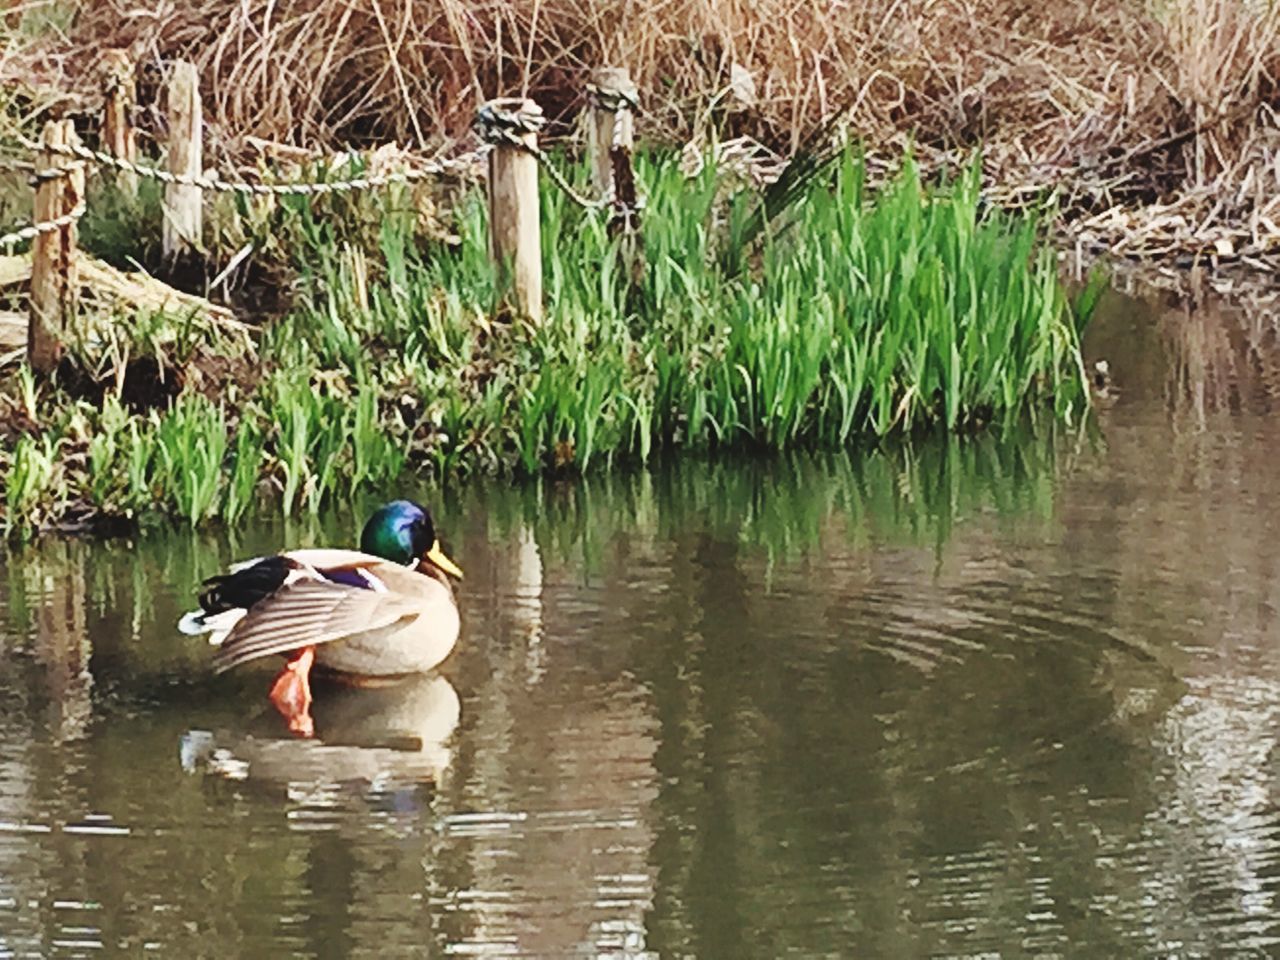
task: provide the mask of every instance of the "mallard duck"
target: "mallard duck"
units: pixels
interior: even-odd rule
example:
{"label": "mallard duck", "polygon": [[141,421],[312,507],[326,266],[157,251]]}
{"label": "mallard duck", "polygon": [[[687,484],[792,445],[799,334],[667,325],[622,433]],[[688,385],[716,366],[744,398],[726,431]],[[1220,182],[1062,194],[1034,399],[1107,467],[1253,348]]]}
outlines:
{"label": "mallard duck", "polygon": [[210,634],[210,642],[218,647],[213,664],[218,673],[266,656],[285,655],[289,660],[271,687],[271,699],[297,734],[313,735],[309,675],[313,665],[353,678],[384,678],[426,673],[444,660],[456,644],[460,622],[449,577],[462,578],[462,571],[442,552],[429,511],[412,501],[398,500],[380,507],[363,527],[359,549],[303,549],[237,563],[226,574],[209,578],[199,596],[200,609],[184,615],[178,625],[183,634]]}

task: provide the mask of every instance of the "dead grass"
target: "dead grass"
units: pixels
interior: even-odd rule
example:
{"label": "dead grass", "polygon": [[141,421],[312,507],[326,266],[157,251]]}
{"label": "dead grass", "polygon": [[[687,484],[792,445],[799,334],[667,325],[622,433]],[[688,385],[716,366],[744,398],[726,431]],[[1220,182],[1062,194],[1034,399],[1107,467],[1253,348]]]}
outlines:
{"label": "dead grass", "polygon": [[[67,105],[96,103],[93,50],[128,45],[147,68],[141,85],[144,109],[170,58],[191,58],[202,68],[212,137],[233,152],[253,138],[299,146],[392,140],[428,149],[464,136],[478,102],[499,95],[532,94],[552,117],[569,121],[580,107],[589,69],[606,63],[629,66],[643,94],[642,133],[679,144],[708,133],[750,135],[785,154],[838,109],[870,144],[892,152],[913,138],[926,159],[942,161],[981,144],[990,181],[1006,188],[1064,187],[1067,210],[1089,221],[1089,241],[1107,245],[1144,230],[1155,239],[1129,239],[1132,252],[1157,253],[1175,244],[1181,252],[1258,256],[1280,243],[1273,200],[1280,195],[1280,140],[1277,126],[1280,7],[1274,0],[1073,0],[1048,4],[1009,0],[677,0],[644,4],[628,0],[174,0],[161,4],[126,0],[62,0],[60,25],[31,42],[8,44],[0,78],[66,91]],[[1135,212],[1154,205],[1156,229]],[[1183,219],[1166,230],[1170,207]]]}
{"label": "dead grass", "polygon": [[478,102],[488,97],[530,93],[554,116],[579,106],[588,70],[607,63],[629,66],[644,93],[649,128],[672,139],[687,140],[714,113],[780,147],[792,146],[837,109],[850,108],[854,125],[877,141],[909,128],[931,144],[972,144],[998,130],[1020,137],[1031,156],[1051,158],[1096,125],[1090,118],[1167,113],[1168,84],[1143,65],[1159,50],[1141,4],[1081,3],[1045,7],[1020,0],[872,0],[855,4],[849,0],[676,0],[652,5],[623,0],[366,0],[187,0],[147,6],[128,0],[84,1],[65,39],[46,48],[41,74],[62,71],[71,83],[86,73],[85,46],[131,46],[144,62],[184,56],[200,64],[209,92],[212,120],[223,131],[301,144],[366,137],[427,143],[464,132]]}

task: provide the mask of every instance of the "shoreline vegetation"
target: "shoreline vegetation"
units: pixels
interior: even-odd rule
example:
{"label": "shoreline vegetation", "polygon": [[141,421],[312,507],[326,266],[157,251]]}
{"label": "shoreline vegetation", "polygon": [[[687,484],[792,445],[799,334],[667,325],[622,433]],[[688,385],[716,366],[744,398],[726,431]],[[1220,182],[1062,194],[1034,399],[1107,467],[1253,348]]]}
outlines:
{"label": "shoreline vegetation", "polygon": [[[1090,404],[1078,342],[1103,282],[1097,273],[1073,299],[1062,281],[1052,240],[1165,262],[1266,263],[1280,239],[1280,138],[1277,128],[1280,5],[1229,0],[1178,0],[1027,10],[1024,4],[835,3],[829,12],[766,1],[747,8],[679,3],[653,12],[607,3],[450,0],[436,7],[386,0],[368,10],[335,0],[188,0],[129,17],[128,4],[48,0],[0,16],[0,143],[13,153],[51,116],[72,116],[92,145],[102,96],[96,51],[126,46],[140,66],[135,120],[149,155],[163,139],[163,74],[175,57],[196,63],[206,98],[206,169],[291,169],[301,180],[339,175],[462,147],[479,97],[528,92],[544,107],[555,164],[584,190],[580,120],[592,69],[626,63],[642,94],[636,174],[647,203],[636,238],[612,237],[602,218],[576,208],[541,174],[546,322],[534,327],[508,315],[487,252],[484,191],[464,181],[319,197],[207,197],[203,261],[177,272],[160,258],[160,189],[145,179],[135,199],[94,175],[80,235],[84,252],[125,271],[140,266],[217,305],[171,313],[99,302],[50,383],[15,362],[0,367],[0,530],[10,537],[151,516],[232,523],[266,501],[295,516],[413,470],[444,479],[475,473],[531,474],[652,460],[670,451],[853,447],[1044,420],[1078,423]],[[845,145],[772,196],[741,170],[702,161],[722,142],[742,143],[768,161],[804,156],[820,133]],[[0,215],[7,224],[31,216],[24,177],[0,174]],[[0,319],[22,316],[22,294],[0,289]],[[335,151],[381,147],[334,161]]]}
{"label": "shoreline vegetation", "polygon": [[[1094,281],[1072,302],[1037,219],[983,206],[976,163],[949,180],[925,185],[909,155],[895,179],[873,192],[857,148],[847,147],[799,188],[781,217],[761,230],[757,192],[728,186],[712,167],[689,181],[672,152],[637,156],[637,175],[648,202],[639,235],[643,270],[603,220],[544,183],[543,208],[547,317],[536,326],[505,315],[487,248],[486,208],[478,188],[453,198],[449,239],[425,237],[411,191],[281,200],[255,212],[242,202],[225,216],[280,243],[295,274],[293,307],[245,337],[187,317],[118,316],[103,335],[73,343],[59,376],[43,384],[23,365],[0,379],[4,529],[17,538],[60,524],[162,513],[196,525],[215,519],[233,523],[265,497],[274,496],[285,514],[317,511],[337,497],[394,480],[407,467],[443,478],[475,471],[529,474],[651,460],[666,451],[848,446],[939,430],[957,432],[1039,418],[1079,423],[1089,404],[1078,339],[1102,285]],[[159,215],[157,194],[144,192],[134,209],[91,197],[83,235],[117,258],[147,260]],[[565,169],[581,183],[588,173],[579,163]]]}

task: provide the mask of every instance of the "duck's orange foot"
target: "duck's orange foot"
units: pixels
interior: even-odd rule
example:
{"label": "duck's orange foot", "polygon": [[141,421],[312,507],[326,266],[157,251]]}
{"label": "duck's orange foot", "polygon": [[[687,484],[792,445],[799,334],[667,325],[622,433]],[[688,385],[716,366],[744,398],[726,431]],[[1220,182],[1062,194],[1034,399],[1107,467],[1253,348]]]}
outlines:
{"label": "duck's orange foot", "polygon": [[290,731],[303,737],[312,737],[314,733],[314,723],[309,711],[312,701],[312,697],[309,685],[309,674],[315,658],[315,647],[309,646],[300,650],[290,659],[274,682],[270,692],[270,699],[286,720]]}

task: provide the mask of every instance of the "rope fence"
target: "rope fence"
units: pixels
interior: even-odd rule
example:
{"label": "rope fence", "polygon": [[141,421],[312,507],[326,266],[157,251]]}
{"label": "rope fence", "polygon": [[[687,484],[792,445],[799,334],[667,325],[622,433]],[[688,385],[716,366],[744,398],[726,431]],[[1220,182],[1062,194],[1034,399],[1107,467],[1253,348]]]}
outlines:
{"label": "rope fence", "polygon": [[[638,93],[625,68],[600,68],[586,87],[593,196],[578,190],[537,143],[547,119],[531,100],[494,100],[479,107],[473,126],[483,145],[453,158],[412,158],[407,169],[303,180],[233,178],[200,171],[202,121],[196,72],[190,64],[176,63],[169,85],[167,168],[136,159],[136,136],[132,126],[135,67],[125,51],[106,51],[101,150],[81,144],[70,121],[49,121],[40,142],[19,141],[36,159],[0,155],[0,173],[26,173],[36,193],[34,222],[0,235],[0,248],[12,254],[14,245],[48,235],[54,238],[33,248],[32,277],[47,278],[42,285],[32,282],[30,359],[37,372],[47,373],[60,353],[59,337],[68,331],[76,305],[76,222],[85,215],[84,178],[90,171],[113,170],[118,188],[133,194],[143,179],[164,184],[165,257],[195,252],[199,247],[204,192],[254,197],[313,197],[415,185],[443,178],[488,177],[490,248],[497,269],[506,275],[515,311],[536,324],[542,313],[538,181],[539,170],[571,203],[593,214],[607,214],[610,234],[634,237],[624,248],[627,256],[640,256],[637,228],[646,201],[638,193],[632,164],[635,118],[639,111]],[[717,147],[712,162],[736,158],[732,144]],[[40,351],[34,346],[42,337],[47,341]]]}
{"label": "rope fence", "polygon": [[[207,191],[260,197],[319,196],[346,192],[376,190],[392,186],[410,186],[446,177],[469,177],[495,146],[505,146],[531,153],[554,184],[579,208],[594,212],[619,205],[615,182],[604,196],[593,200],[577,191],[541,148],[527,138],[540,132],[546,122],[541,113],[504,109],[488,102],[479,108],[474,126],[485,145],[454,158],[419,160],[413,169],[331,180],[267,182],[226,179],[220,176],[178,173],[74,142],[52,145],[22,139],[21,146],[32,151],[44,151],[169,185],[190,187]],[[637,104],[634,93],[588,84],[589,103],[612,116],[611,150],[629,149],[629,122]],[[85,213],[83,203],[60,217],[26,226],[0,236],[0,247],[11,248],[16,244],[69,225]],[[70,166],[39,167],[32,161],[0,156],[0,172],[28,173],[33,184],[62,178],[74,169]],[[643,205],[641,198],[631,201],[637,206]],[[107,87],[109,95],[117,87]]]}
{"label": "rope fence", "polygon": [[143,179],[164,184],[165,256],[172,257],[198,250],[202,221],[202,196],[207,192],[253,197],[313,197],[415,185],[441,178],[475,178],[486,165],[490,204],[490,245],[496,268],[507,273],[516,312],[535,323],[542,317],[538,187],[539,171],[574,205],[593,214],[608,213],[610,231],[634,233],[645,200],[637,194],[631,160],[638,95],[627,71],[615,68],[598,69],[587,88],[594,196],[578,190],[537,143],[546,119],[536,104],[527,100],[493,100],[478,109],[473,126],[483,145],[453,158],[411,158],[407,169],[301,180],[236,178],[201,171],[202,114],[195,70],[190,64],[176,63],[169,82],[167,167],[136,159],[136,134],[132,126],[135,66],[123,49],[104,53],[103,118],[100,149],[81,144],[70,121],[49,121],[40,142],[21,140],[18,145],[34,158],[0,155],[0,173],[26,174],[35,191],[35,221],[0,234],[0,249],[12,254],[15,245],[43,237],[52,238],[33,247],[29,359],[38,373],[48,373],[57,360],[76,307],[76,224],[85,214],[84,183],[87,172],[114,171],[120,189],[133,194]]}
{"label": "rope fence", "polygon": [[[254,196],[317,196],[356,191],[372,190],[397,185],[410,186],[447,176],[466,176],[487,156],[488,147],[449,160],[429,162],[412,170],[358,176],[346,179],[305,182],[257,183],[227,180],[220,177],[183,175],[145,164],[138,163],[77,144],[42,148],[56,153],[170,185],[187,186],[209,191]],[[68,213],[53,219],[31,224],[0,236],[0,246],[11,252],[14,245],[68,225],[85,214],[85,205],[81,203]],[[38,167],[32,162],[0,157],[0,172],[28,173],[30,182],[34,185],[63,178],[75,168],[70,166]]]}
{"label": "rope fence", "polygon": [[[339,192],[377,189],[393,185],[410,185],[450,175],[466,175],[488,151],[483,149],[448,160],[420,161],[421,166],[411,170],[368,175],[333,181],[260,183],[227,180],[217,176],[202,176],[175,173],[153,166],[139,163],[79,144],[45,147],[28,141],[24,145],[32,149],[50,149],[55,153],[158,181],[167,185],[188,186],[210,191],[259,196],[321,195]],[[34,179],[62,177],[68,168],[55,167],[34,172]]]}
{"label": "rope fence", "polygon": [[506,146],[528,153],[541,163],[552,180],[574,202],[587,210],[602,209],[602,201],[594,201],[578,194],[558,170],[549,161],[546,154],[536,144],[536,136],[544,126],[545,119],[540,110],[534,111],[525,106],[513,110],[499,106],[499,101],[492,101],[479,107],[473,126],[477,133],[486,144],[492,147]]}

